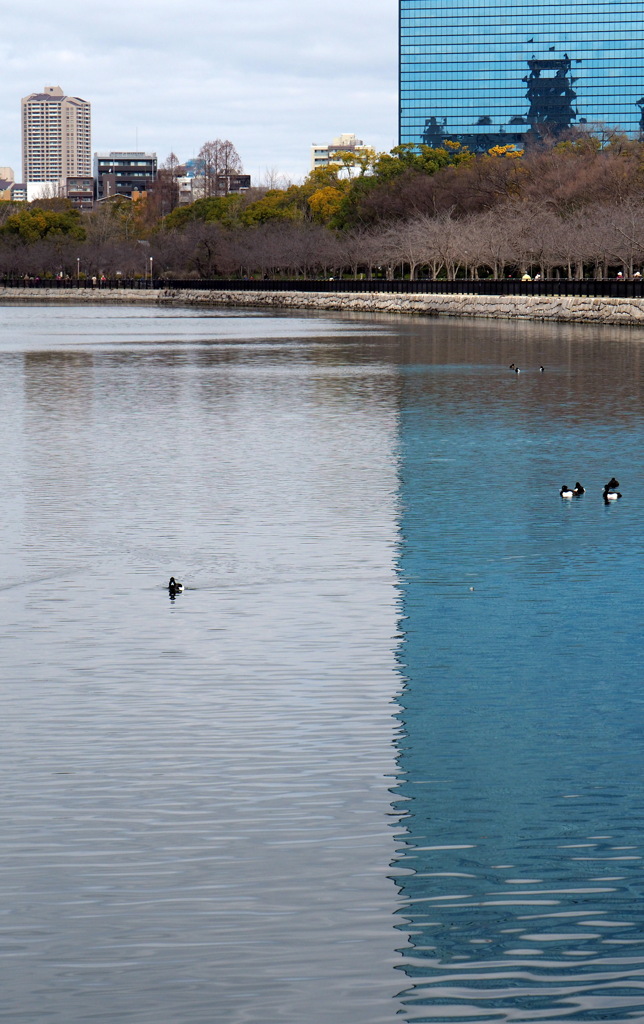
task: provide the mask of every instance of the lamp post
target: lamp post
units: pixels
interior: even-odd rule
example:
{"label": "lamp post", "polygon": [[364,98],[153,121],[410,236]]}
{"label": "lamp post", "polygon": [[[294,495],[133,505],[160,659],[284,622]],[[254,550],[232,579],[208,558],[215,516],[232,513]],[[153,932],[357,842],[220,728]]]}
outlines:
{"label": "lamp post", "polygon": [[80,275],[80,257],[76,257],[77,267],[77,281],[79,281]]}
{"label": "lamp post", "polygon": [[154,287],[153,286],[153,257],[151,256],[149,257],[150,271],[150,288]]}

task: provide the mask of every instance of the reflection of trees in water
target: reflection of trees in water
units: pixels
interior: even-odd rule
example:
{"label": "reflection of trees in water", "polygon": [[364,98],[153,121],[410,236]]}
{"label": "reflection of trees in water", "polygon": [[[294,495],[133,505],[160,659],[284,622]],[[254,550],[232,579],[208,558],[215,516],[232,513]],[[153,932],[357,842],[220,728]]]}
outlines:
{"label": "reflection of trees in water", "polygon": [[23,353],[24,404],[25,410],[22,452],[25,480],[25,515],[34,525],[33,544],[42,547],[48,558],[55,557],[56,548],[68,549],[70,535],[80,539],[86,531],[89,512],[86,496],[93,471],[92,414],[94,403],[94,357],[86,352],[39,351]]}
{"label": "reflection of trees in water", "polygon": [[73,419],[86,422],[89,418],[92,402],[94,356],[87,352],[53,351],[40,350],[23,353],[24,389],[27,412],[46,412],[55,421],[68,421]]}

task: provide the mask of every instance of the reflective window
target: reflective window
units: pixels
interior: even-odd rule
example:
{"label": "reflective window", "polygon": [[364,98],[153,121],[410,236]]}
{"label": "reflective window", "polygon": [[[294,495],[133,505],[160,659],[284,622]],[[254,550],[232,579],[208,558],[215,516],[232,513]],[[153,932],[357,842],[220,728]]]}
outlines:
{"label": "reflective window", "polygon": [[547,3],[530,0],[510,6],[478,0],[456,5],[445,0],[400,0],[400,142],[438,145],[450,137],[478,150],[505,143],[525,144],[526,133],[555,135],[575,125],[604,125],[635,135],[644,130],[644,6],[640,0],[616,0],[612,3]]}

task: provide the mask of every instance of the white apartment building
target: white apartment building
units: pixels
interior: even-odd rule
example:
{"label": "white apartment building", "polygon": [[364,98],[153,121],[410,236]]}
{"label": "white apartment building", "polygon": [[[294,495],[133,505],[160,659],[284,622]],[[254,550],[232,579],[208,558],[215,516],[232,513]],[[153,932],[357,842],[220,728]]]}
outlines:
{"label": "white apartment building", "polygon": [[352,133],[344,133],[333,139],[328,145],[316,144],[312,144],[311,149],[311,169],[313,170],[319,167],[327,166],[332,161],[332,154],[339,152],[351,152],[355,153],[368,148],[364,145],[363,141],[359,139]]}
{"label": "white apartment building", "polygon": [[42,93],[35,93],[22,99],[21,104],[23,176],[24,183],[60,183],[69,176],[92,175],[91,128],[91,104],[82,99],[65,95],[59,86],[46,86]]}

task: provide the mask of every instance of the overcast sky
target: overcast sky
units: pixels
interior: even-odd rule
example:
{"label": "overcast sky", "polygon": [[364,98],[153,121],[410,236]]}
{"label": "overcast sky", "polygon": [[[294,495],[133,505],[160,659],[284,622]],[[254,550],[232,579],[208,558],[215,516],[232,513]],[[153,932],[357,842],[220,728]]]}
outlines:
{"label": "overcast sky", "polygon": [[139,149],[156,151],[161,163],[172,149],[183,160],[196,155],[203,142],[217,138],[232,140],[254,182],[272,168],[296,181],[308,174],[311,142],[327,143],[340,132],[352,132],[379,150],[389,150],[397,141],[397,0],[194,0],[183,7],[174,0],[119,0],[103,5],[70,5],[34,0],[26,6],[11,3],[3,13],[0,49],[0,166],[12,165],[17,180],[21,179],[20,98],[53,84],[92,103],[92,151]]}

